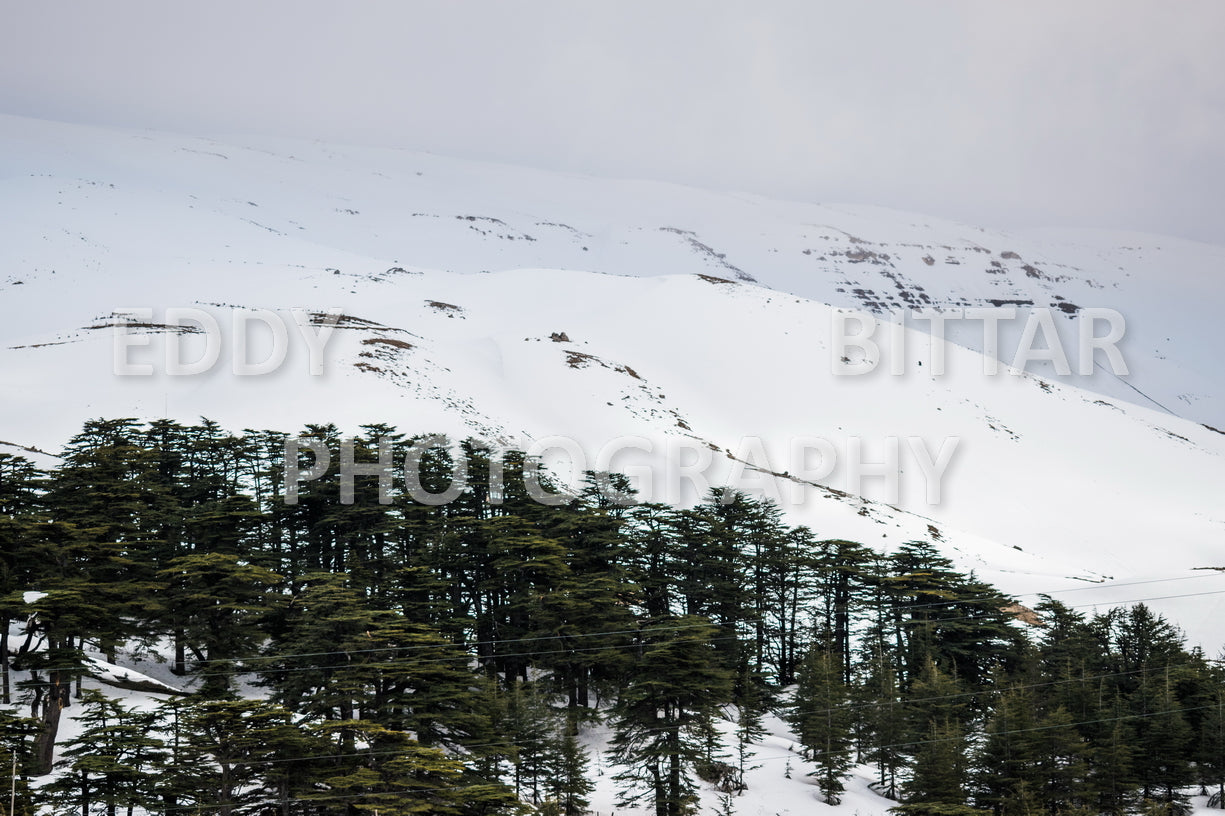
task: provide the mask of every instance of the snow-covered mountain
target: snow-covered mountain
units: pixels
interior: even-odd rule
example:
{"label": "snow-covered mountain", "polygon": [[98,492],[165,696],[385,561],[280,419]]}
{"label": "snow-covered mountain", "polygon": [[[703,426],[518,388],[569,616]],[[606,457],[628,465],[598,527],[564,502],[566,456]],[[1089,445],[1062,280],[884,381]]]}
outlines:
{"label": "snow-covered mountain", "polygon": [[[559,437],[577,441],[586,466],[631,470],[652,498],[684,500],[677,464],[710,452],[708,481],[762,489],[819,534],[885,547],[925,537],[1012,594],[1048,592],[1077,607],[1150,598],[1214,654],[1225,639],[1221,544],[1225,539],[1225,368],[1217,362],[1225,331],[1213,312],[1225,283],[1225,248],[1149,236],[1076,232],[1007,234],[891,211],[777,201],[642,182],[595,179],[397,151],[251,138],[211,140],[0,117],[0,361],[5,397],[0,406],[0,450],[57,449],[89,416],[210,417],[231,428],[297,429],[307,422],[389,422],[408,432],[440,431],[522,444]],[[1113,309],[1127,321],[1118,348],[1131,373],[1114,375],[1100,352],[1094,374],[1057,376],[1046,362],[986,375],[982,322],[950,320],[944,374],[934,374],[924,320],[879,329],[875,338],[888,353],[899,336],[907,351],[894,376],[892,358],[867,375],[839,377],[834,328],[844,308],[886,318],[895,310],[922,310],[948,315],[984,307],[1022,310],[1001,327],[997,356],[1011,362],[1030,308],[1052,316],[1074,365],[1078,323],[1089,309]],[[264,309],[288,327],[286,364],[263,376],[234,375],[235,313]],[[183,343],[185,360],[200,356],[204,335],[167,329],[169,307],[201,310],[217,320],[222,343],[217,366],[196,376],[169,376],[162,356],[168,341]],[[320,376],[313,376],[292,309],[310,325],[338,315]],[[929,503],[924,459],[955,438],[938,503]],[[879,476],[856,480],[853,462],[881,462],[897,441],[897,496]],[[154,368],[148,377],[115,374],[116,326],[149,342],[126,347],[124,360]],[[255,322],[247,360],[262,360],[271,348],[271,333]],[[545,455],[564,475],[568,457],[556,446]],[[837,467],[818,476],[820,452]]]}

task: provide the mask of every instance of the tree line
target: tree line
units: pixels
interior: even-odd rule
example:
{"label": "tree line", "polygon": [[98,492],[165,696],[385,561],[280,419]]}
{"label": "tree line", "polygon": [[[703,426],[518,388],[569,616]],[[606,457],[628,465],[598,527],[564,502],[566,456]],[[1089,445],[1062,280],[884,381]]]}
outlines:
{"label": "tree line", "polygon": [[[355,475],[353,503],[342,503],[338,473],[300,484],[296,504],[285,503],[285,433],[109,418],[89,421],[65,448],[60,466],[42,472],[25,458],[0,454],[0,753],[17,757],[18,813],[43,805],[78,813],[358,814],[585,813],[593,786],[583,727],[607,722],[621,806],[646,806],[660,816],[694,813],[702,783],[715,786],[729,812],[755,764],[752,749],[770,712],[785,716],[826,802],[838,803],[853,765],[873,765],[876,789],[907,815],[1188,813],[1187,790],[1225,794],[1225,672],[1143,604],[1086,615],[1045,595],[1031,610],[951,563],[932,542],[912,541],[886,553],[787,524],[775,504],[742,493],[714,491],[694,508],[612,501],[607,487],[633,492],[622,474],[590,474],[582,489],[560,503],[533,501],[520,474],[536,466],[512,450],[495,463],[489,447],[474,440],[430,450],[419,464],[421,483],[439,493],[450,483],[454,456],[462,456],[470,479],[455,501],[428,506],[399,493],[380,505],[377,473]],[[149,706],[83,686],[86,677],[148,693],[98,662],[165,661],[178,682]],[[392,440],[397,462],[418,438],[372,423],[354,438],[358,461],[378,462],[380,440]],[[338,452],[343,434],[333,425],[310,425],[302,432]],[[80,732],[63,739],[60,724],[70,706]]]}

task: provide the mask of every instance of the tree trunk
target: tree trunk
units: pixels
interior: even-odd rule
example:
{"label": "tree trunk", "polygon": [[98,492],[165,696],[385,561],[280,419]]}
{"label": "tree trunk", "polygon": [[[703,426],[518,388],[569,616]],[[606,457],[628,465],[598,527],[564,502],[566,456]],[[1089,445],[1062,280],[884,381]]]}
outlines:
{"label": "tree trunk", "polygon": [[[83,675],[77,674],[75,681],[74,699],[80,700],[82,696],[82,685]],[[116,660],[112,650],[108,650],[107,660],[113,664]],[[80,637],[79,648],[83,654],[85,647],[85,639],[83,635]]]}
{"label": "tree trunk", "polygon": [[229,764],[225,762],[219,763],[220,771],[220,784],[218,802],[218,810],[219,816],[231,816],[233,805],[232,797],[231,768]]}
{"label": "tree trunk", "polygon": [[668,812],[669,816],[678,816],[681,812],[682,797],[681,782],[681,762],[679,740],[679,726],[675,726],[673,732],[669,734],[670,749],[668,759],[669,764],[668,783],[669,793]]}
{"label": "tree trunk", "polygon": [[42,720],[42,729],[35,738],[34,753],[34,775],[45,775],[51,771],[54,757],[55,742],[62,711],[71,692],[71,678],[58,671],[51,671],[48,676],[48,683],[46,691],[42,698],[43,705]]}
{"label": "tree trunk", "polygon": [[175,652],[174,663],[172,671],[176,676],[182,676],[186,674],[186,655],[184,641],[184,630],[180,627],[175,629],[174,634],[174,646]]}
{"label": "tree trunk", "polygon": [[663,776],[659,764],[659,758],[652,759],[649,769],[652,775],[655,797],[655,808],[656,816],[667,816],[667,812],[666,791]]}
{"label": "tree trunk", "polygon": [[7,705],[11,703],[9,659],[9,626],[10,622],[8,618],[0,618],[0,671],[2,687],[2,702]]}

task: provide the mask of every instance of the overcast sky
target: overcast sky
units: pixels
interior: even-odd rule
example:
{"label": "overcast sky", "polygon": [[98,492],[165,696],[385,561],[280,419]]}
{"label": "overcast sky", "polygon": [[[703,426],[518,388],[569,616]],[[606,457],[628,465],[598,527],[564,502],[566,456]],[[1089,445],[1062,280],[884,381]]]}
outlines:
{"label": "overcast sky", "polygon": [[1084,225],[1171,233],[1225,244],[1225,1],[1036,0],[1020,3],[951,0],[695,2],[597,2],[237,0],[180,3],[163,0],[0,0],[0,113],[206,134],[258,132],[418,149],[605,175],[643,177],[816,201],[866,203],[908,209],[995,227]]}

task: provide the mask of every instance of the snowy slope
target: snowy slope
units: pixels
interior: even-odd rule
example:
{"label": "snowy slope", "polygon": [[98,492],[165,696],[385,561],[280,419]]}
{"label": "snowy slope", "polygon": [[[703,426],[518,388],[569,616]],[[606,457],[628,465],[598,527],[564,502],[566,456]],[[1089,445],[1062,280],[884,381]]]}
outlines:
{"label": "snowy slope", "polygon": [[[714,450],[708,480],[761,488],[819,534],[888,547],[913,538],[935,539],[962,564],[1013,593],[1050,592],[1076,606],[1169,596],[1155,602],[1215,654],[1221,642],[1225,577],[1196,568],[1219,566],[1225,527],[1225,434],[1225,375],[1216,360],[1224,329],[1213,317],[1225,249],[1163,239],[1085,233],[1006,235],[896,212],[772,201],[641,182],[598,180],[393,151],[262,140],[223,141],[104,130],[0,117],[0,307],[0,441],[54,451],[90,416],[211,417],[229,428],[296,428],[307,422],[389,422],[405,430],[481,435],[523,445],[558,435],[578,440],[589,467],[615,440],[639,436],[650,452],[621,451],[608,465],[650,476],[640,487],[653,498],[685,500],[694,495],[674,478],[678,451]],[[1037,364],[1024,376],[983,374],[984,360],[973,348],[947,345],[947,374],[933,377],[922,323],[911,324],[902,376],[834,377],[831,326],[840,306],[882,314],[896,308],[953,309],[1012,303],[1052,308],[1069,339],[1078,308],[1114,307],[1129,320],[1123,350],[1132,375],[1056,378]],[[159,371],[167,334],[155,332],[130,358],[159,368],[150,378],[114,375],[114,326],[124,309],[148,308],[157,324],[170,306],[204,309],[223,327],[222,361],[208,374],[174,378]],[[294,326],[286,365],[267,377],[232,374],[235,308],[344,313],[327,350],[323,376],[312,377]],[[865,461],[879,461],[893,438],[900,439],[898,497],[876,478],[857,488],[849,468],[854,440],[862,440]],[[939,504],[930,504],[911,437],[933,451],[951,437],[958,441]],[[816,486],[790,450],[794,440],[816,437],[832,444],[839,466]],[[950,334],[970,347],[981,345],[977,327],[965,324]],[[1002,333],[1001,349],[1015,348],[1018,323]],[[787,477],[741,472],[737,459]],[[249,359],[263,357],[269,337],[257,335]],[[187,358],[199,350],[200,336],[186,335]]]}
{"label": "snowy slope", "polygon": [[[1079,307],[1114,307],[1130,320],[1125,349],[1132,373],[1124,383],[1109,375],[1076,379],[1076,384],[1220,427],[1225,425],[1225,376],[1214,357],[1225,342],[1225,329],[1216,316],[1225,249],[1155,236],[1087,232],[1006,234],[889,210],[775,201],[653,183],[595,179],[390,150],[247,138],[227,141],[103,130],[3,116],[0,120],[0,174],[6,188],[0,211],[6,231],[0,292],[22,281],[91,270],[126,277],[215,274],[218,266],[281,264],[362,274],[396,265],[465,272],[528,268],[557,268],[639,276],[703,273],[761,284],[834,305],[874,310],[972,307],[1014,302],[1055,309],[1069,321]],[[981,331],[967,325],[955,339],[981,348]]]}

